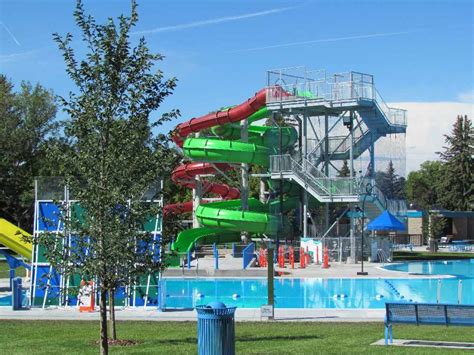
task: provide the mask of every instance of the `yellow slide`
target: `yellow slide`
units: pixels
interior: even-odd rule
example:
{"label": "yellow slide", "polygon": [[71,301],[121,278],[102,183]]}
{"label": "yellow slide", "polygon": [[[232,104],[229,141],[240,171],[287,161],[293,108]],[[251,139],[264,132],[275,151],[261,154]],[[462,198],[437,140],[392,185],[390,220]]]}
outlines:
{"label": "yellow slide", "polygon": [[0,218],[0,243],[7,247],[13,251],[29,260],[31,259],[32,255],[32,244],[23,240],[23,236],[31,237],[31,235],[27,232],[18,227],[4,219]]}

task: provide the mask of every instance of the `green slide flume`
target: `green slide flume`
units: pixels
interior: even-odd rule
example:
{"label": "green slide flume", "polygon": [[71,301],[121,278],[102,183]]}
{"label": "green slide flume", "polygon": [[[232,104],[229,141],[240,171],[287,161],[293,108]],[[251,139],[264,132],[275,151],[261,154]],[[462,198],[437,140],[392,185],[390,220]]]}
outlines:
{"label": "green slide flume", "polygon": [[[181,253],[190,251],[196,244],[227,243],[241,241],[241,232],[246,232],[252,235],[274,235],[282,227],[280,219],[274,212],[273,203],[265,204],[251,197],[248,201],[248,210],[242,211],[241,206],[241,199],[228,200],[200,205],[196,210],[196,218],[203,227],[186,230],[179,233],[177,239],[172,245],[172,249]],[[269,167],[269,156],[277,153],[280,145],[285,149],[295,144],[297,137],[297,131],[291,127],[276,127],[256,125],[248,125],[248,142],[241,142],[241,126],[237,123],[212,127],[212,133],[219,137],[189,138],[184,141],[183,148],[184,154],[195,161],[219,163],[241,163],[254,164],[265,168]],[[247,118],[249,124],[268,117],[268,110],[264,107]],[[293,199],[286,200],[284,209],[295,207],[299,199]],[[282,136],[280,143],[280,131]]]}

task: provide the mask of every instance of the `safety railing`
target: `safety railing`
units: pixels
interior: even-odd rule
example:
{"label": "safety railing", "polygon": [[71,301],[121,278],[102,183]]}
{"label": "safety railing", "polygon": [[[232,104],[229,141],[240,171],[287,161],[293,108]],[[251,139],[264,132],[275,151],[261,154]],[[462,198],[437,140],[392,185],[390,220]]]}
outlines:
{"label": "safety railing", "polygon": [[383,112],[385,116],[392,125],[406,126],[407,124],[406,114],[406,110],[396,108],[392,108],[388,106],[378,91],[374,87],[374,101],[379,108],[379,110]]}
{"label": "safety railing", "polygon": [[[315,166],[308,161],[304,159],[300,162],[288,155],[272,155],[270,158],[270,171],[274,174],[289,174],[296,177],[306,186],[312,189],[318,196],[331,198],[336,197],[362,196],[368,193],[379,202],[381,208],[386,210],[395,215],[402,216],[406,216],[406,200],[401,200],[387,199],[383,192],[374,184],[372,179],[366,176],[362,178],[338,177],[328,177]],[[366,187],[370,184],[370,192]]]}
{"label": "safety railing", "polygon": [[406,110],[389,107],[376,89],[373,82],[373,77],[367,74],[352,72],[333,75],[331,81],[325,80],[306,80],[294,83],[270,86],[267,89],[267,104],[276,103],[281,103],[293,101],[338,101],[359,100],[361,99],[373,101],[391,124],[394,125],[406,126],[407,122],[406,115]]}
{"label": "safety railing", "polygon": [[395,216],[402,216],[402,217],[406,216],[407,209],[407,205],[406,200],[397,199],[393,199],[387,198],[380,188],[376,185],[374,185],[373,180],[369,177],[366,176],[360,180],[360,190],[362,195],[366,189],[367,184],[371,184],[371,193],[374,198],[380,203],[381,207],[385,209]]}
{"label": "safety railing", "polygon": [[308,186],[314,189],[319,196],[325,197],[350,196],[358,194],[358,184],[357,179],[344,177],[328,177],[308,161],[304,160],[300,163],[298,162],[289,155],[274,155],[270,157],[270,171],[273,173],[289,173],[295,175]]}

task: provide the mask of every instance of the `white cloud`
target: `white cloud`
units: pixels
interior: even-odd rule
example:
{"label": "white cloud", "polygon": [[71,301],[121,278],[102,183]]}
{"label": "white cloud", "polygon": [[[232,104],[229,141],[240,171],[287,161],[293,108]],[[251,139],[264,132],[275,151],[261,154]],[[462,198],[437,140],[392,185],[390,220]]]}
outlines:
{"label": "white cloud", "polygon": [[132,32],[132,34],[137,35],[150,34],[162,32],[173,31],[191,28],[205,26],[227,22],[241,20],[256,17],[264,16],[281,12],[295,8],[293,7],[285,7],[283,8],[276,8],[268,10],[262,11],[233,16],[229,16],[199,21],[187,23],[168,26],[154,28],[154,29],[145,30]]}
{"label": "white cloud", "polygon": [[469,91],[463,92],[458,95],[458,99],[460,102],[469,103],[474,103],[474,89],[472,89]]}
{"label": "white cloud", "polygon": [[0,55],[0,63],[5,63],[21,59],[28,58],[32,56],[38,52],[38,50],[33,50],[29,51],[21,52],[3,55]]}
{"label": "white cloud", "polygon": [[406,153],[407,173],[418,169],[420,164],[427,160],[438,160],[439,158],[436,152],[441,151],[445,143],[443,134],[450,134],[457,115],[467,115],[472,119],[474,116],[474,104],[453,102],[402,102],[400,103],[390,103],[390,106],[408,110],[408,125],[406,137]]}

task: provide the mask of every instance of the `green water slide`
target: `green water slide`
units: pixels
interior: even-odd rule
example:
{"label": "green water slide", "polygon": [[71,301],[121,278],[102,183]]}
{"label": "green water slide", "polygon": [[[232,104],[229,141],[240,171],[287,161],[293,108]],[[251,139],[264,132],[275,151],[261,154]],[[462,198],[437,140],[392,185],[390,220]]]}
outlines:
{"label": "green water slide", "polygon": [[[254,235],[270,235],[275,234],[281,227],[284,232],[288,232],[285,226],[287,226],[285,216],[282,228],[278,213],[279,211],[279,201],[277,200],[265,205],[255,198],[249,198],[248,202],[249,210],[245,211],[241,210],[241,200],[239,199],[205,204],[198,207],[196,211],[196,216],[200,223],[204,227],[185,230],[179,233],[177,240],[173,245],[173,250],[180,252],[186,252],[192,249],[194,245],[199,244],[226,243],[237,242],[241,240],[241,232],[244,231]],[[299,204],[299,197],[291,197],[285,199],[282,207],[284,212],[294,208]]]}
{"label": "green water slide", "polygon": [[[254,235],[274,235],[281,227],[281,221],[275,213],[275,203],[265,204],[256,199],[250,198],[248,202],[248,211],[241,210],[241,199],[210,203],[199,206],[196,211],[196,217],[203,227],[186,230],[179,233],[177,239],[172,245],[172,249],[178,252],[187,252],[198,244],[227,243],[241,241],[241,232],[247,232]],[[183,150],[186,156],[196,161],[211,162],[242,163],[259,165],[265,168],[269,166],[269,155],[276,154],[280,144],[280,131],[282,136],[281,145],[284,149],[295,144],[297,137],[297,131],[291,127],[276,127],[249,125],[248,130],[248,142],[241,142],[241,126],[237,123],[213,127],[212,132],[221,138],[189,138],[184,141]],[[251,123],[268,117],[268,112],[265,107],[248,117],[248,122]],[[284,204],[284,209],[293,208],[298,204],[298,198],[290,198]]]}

